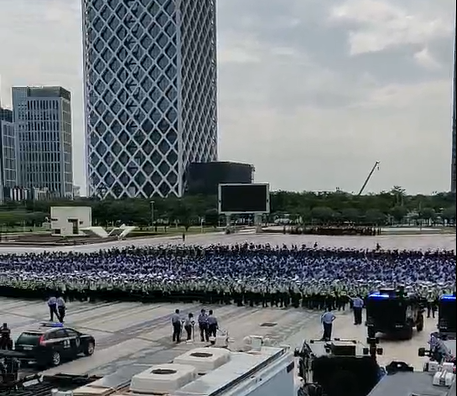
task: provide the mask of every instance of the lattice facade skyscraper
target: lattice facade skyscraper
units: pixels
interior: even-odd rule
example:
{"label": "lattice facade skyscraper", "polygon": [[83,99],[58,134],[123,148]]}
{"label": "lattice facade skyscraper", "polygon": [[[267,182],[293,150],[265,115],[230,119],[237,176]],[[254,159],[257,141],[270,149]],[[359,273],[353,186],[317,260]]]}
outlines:
{"label": "lattice facade skyscraper", "polygon": [[215,0],[83,0],[83,34],[86,124],[89,195],[124,197],[143,197],[175,195],[181,196],[184,190],[186,168],[190,162],[205,162],[217,160],[217,81],[216,54],[216,13]]}
{"label": "lattice facade skyscraper", "polygon": [[456,10],[455,20],[454,35],[454,64],[453,87],[453,102],[452,125],[452,143],[451,166],[451,192],[456,192],[456,165],[457,167],[456,161],[457,151],[456,153],[457,127],[457,8]]}

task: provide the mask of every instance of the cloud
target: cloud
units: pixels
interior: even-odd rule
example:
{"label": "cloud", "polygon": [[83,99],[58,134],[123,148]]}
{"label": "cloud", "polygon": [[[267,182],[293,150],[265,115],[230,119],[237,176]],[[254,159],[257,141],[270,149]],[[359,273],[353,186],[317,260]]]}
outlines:
{"label": "cloud", "polygon": [[420,65],[428,69],[434,70],[437,69],[441,68],[441,67],[440,63],[436,60],[430,52],[428,48],[425,48],[420,51],[415,53],[414,56],[415,61]]}
{"label": "cloud", "polygon": [[[450,157],[451,82],[452,70],[454,0],[347,0],[218,0],[219,151],[221,160],[246,161],[255,165],[257,180],[270,182],[273,189],[310,190],[340,188],[357,192],[375,160],[381,161],[380,171],[375,174],[368,187],[372,191],[388,190],[394,185],[401,185],[412,193],[449,189]],[[0,34],[3,38],[0,68],[2,75],[1,95],[8,103],[11,85],[36,84],[60,84],[70,89],[73,95],[75,183],[82,186],[85,182],[83,107],[82,102],[81,18],[80,0],[0,0]]]}
{"label": "cloud", "polygon": [[449,16],[441,13],[425,14],[418,1],[417,8],[412,7],[408,9],[400,5],[385,1],[375,0],[349,0],[331,9],[330,21],[350,27],[349,35],[350,55],[357,55],[372,52],[376,52],[405,45],[428,43],[436,39],[448,37],[453,30],[452,21]]}
{"label": "cloud", "polygon": [[257,42],[254,38],[244,37],[238,37],[235,35],[227,35],[219,44],[226,48],[225,50],[220,52],[218,56],[218,65],[232,63],[237,64],[241,64],[262,63],[262,53],[261,55],[262,48],[260,48]]}

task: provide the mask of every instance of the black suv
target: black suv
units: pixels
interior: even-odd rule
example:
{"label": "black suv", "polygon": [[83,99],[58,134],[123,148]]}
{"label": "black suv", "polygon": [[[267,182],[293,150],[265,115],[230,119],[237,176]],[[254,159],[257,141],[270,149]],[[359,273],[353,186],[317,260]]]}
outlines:
{"label": "black suv", "polygon": [[25,331],[20,335],[15,343],[15,351],[20,352],[21,354],[20,360],[24,362],[37,364],[39,366],[58,366],[64,360],[74,360],[80,353],[88,356],[93,355],[95,348],[95,340],[93,336],[79,332],[71,328],[66,327],[61,324],[47,323],[43,323],[37,329]]}

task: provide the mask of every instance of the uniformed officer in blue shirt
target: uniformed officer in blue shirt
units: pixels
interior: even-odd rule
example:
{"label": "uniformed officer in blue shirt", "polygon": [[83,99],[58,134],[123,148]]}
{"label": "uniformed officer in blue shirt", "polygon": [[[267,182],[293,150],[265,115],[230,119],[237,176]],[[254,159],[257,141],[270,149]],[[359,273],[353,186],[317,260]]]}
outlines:
{"label": "uniformed officer in blue shirt", "polygon": [[174,314],[172,315],[171,320],[173,328],[172,341],[178,343],[180,343],[181,331],[181,320],[180,313],[179,309],[176,309]]}
{"label": "uniformed officer in blue shirt", "polygon": [[57,300],[55,296],[50,296],[50,297],[47,302],[48,308],[49,306],[50,320],[51,322],[54,321],[54,314],[56,317],[60,322],[60,318],[59,315],[57,311]]}
{"label": "uniformed officer in blue shirt", "polygon": [[201,312],[198,317],[198,323],[200,332],[200,336],[201,342],[205,342],[203,341],[209,342],[208,325],[207,320],[208,316],[206,313],[205,309],[202,309]]}
{"label": "uniformed officer in blue shirt", "polygon": [[58,318],[61,323],[63,323],[66,313],[66,306],[65,301],[62,296],[60,296],[56,299],[56,303],[58,312]]}
{"label": "uniformed officer in blue shirt", "polygon": [[214,316],[213,315],[213,311],[209,309],[207,318],[208,330],[208,336],[211,337],[216,337],[216,335],[218,327],[218,322],[216,317]]}
{"label": "uniformed officer in blue shirt", "polygon": [[321,316],[321,321],[323,325],[323,335],[322,340],[329,341],[331,340],[333,322],[336,318],[334,314],[332,313],[330,309],[329,309]]}
{"label": "uniformed officer in blue shirt", "polygon": [[364,303],[362,299],[358,294],[353,300],[353,305],[354,321],[354,325],[358,325],[362,324],[362,312]]}

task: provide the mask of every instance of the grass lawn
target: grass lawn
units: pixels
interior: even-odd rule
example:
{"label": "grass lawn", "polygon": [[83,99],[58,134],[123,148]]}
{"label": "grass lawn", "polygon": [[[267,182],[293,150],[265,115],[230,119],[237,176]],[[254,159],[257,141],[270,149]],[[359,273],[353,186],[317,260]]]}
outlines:
{"label": "grass lawn", "polygon": [[153,228],[149,228],[137,229],[133,231],[129,234],[129,237],[150,236],[167,236],[182,235],[184,232],[187,235],[195,234],[217,232],[221,230],[219,228],[209,227],[199,227],[201,226],[190,227],[186,232],[184,227],[173,227],[157,227],[157,231]]}
{"label": "grass lawn", "polygon": [[[155,229],[150,227],[138,228],[133,231],[130,236],[134,237],[139,235],[143,236],[152,235],[150,236],[159,235],[180,235],[185,232],[185,227],[175,227],[175,226],[164,228],[166,227],[159,226],[155,232]],[[4,227],[0,227],[0,234],[43,234],[50,233],[50,230],[45,230],[41,227],[8,227],[2,226]],[[216,228],[205,226],[203,227],[198,226],[190,227],[185,234],[195,234],[212,232],[216,232],[220,230]],[[111,228],[106,228],[107,232],[111,232]]]}
{"label": "grass lawn", "polygon": [[49,230],[46,230],[41,227],[33,227],[25,226],[27,227],[20,226],[10,227],[0,226],[0,233],[3,234],[22,234],[27,233],[25,234],[32,233],[49,233]]}

